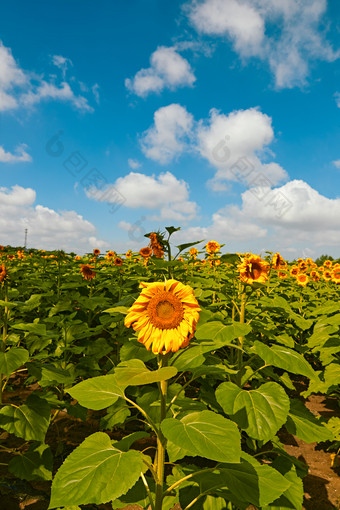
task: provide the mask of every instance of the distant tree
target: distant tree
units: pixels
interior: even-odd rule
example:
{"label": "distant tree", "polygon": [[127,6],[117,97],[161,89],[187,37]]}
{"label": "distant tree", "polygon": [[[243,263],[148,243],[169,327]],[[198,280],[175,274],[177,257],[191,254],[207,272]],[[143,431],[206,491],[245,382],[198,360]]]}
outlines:
{"label": "distant tree", "polygon": [[321,255],[320,257],[315,260],[315,263],[320,266],[321,265],[327,260],[331,260],[332,261],[334,260],[332,256],[329,256],[325,254],[326,255]]}

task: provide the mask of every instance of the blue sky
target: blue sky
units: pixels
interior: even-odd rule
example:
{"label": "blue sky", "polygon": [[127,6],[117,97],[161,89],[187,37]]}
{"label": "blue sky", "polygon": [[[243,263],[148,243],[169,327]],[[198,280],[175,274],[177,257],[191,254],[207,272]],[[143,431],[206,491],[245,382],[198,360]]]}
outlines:
{"label": "blue sky", "polygon": [[0,244],[23,245],[25,227],[28,231],[28,247],[84,252],[97,248],[122,252],[130,248],[138,250],[146,244],[142,234],[172,225],[182,227],[174,237],[175,243],[212,239],[225,244],[225,252],[248,252],[281,251],[288,259],[329,254],[339,258],[340,178],[340,4],[335,0],[251,0],[125,1],[34,1],[14,0],[0,5]]}

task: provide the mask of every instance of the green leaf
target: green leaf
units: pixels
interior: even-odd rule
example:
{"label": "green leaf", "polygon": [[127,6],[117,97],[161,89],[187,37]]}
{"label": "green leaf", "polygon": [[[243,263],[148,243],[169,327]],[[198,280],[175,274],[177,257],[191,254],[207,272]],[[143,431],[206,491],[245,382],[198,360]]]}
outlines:
{"label": "green leaf", "polygon": [[224,477],[226,486],[239,500],[251,503],[262,508],[264,506],[269,504],[275,500],[290,487],[290,482],[276,470],[268,465],[262,465],[249,455],[242,452],[241,464],[223,464],[219,470]]}
{"label": "green leaf", "polygon": [[274,467],[291,483],[290,487],[277,499],[269,505],[264,507],[263,510],[290,510],[294,509],[299,510],[302,508],[304,491],[301,478],[297,475],[295,467],[289,459],[283,458],[282,457],[275,460],[272,465]]}
{"label": "green leaf", "polygon": [[109,436],[102,432],[96,432],[85,439],[66,459],[57,472],[52,484],[50,509],[60,506],[88,504],[92,503],[98,505],[118,498],[129,490],[137,481],[142,470],[142,454],[134,450],[123,452],[113,447]]}
{"label": "green leaf", "polygon": [[141,360],[136,359],[122,362],[115,368],[115,376],[118,384],[126,387],[130,385],[137,386],[143,384],[149,384],[169,379],[176,375],[178,371],[176,367],[163,367],[157,370],[150,371]]}
{"label": "green leaf", "polygon": [[131,359],[139,359],[145,362],[149,361],[155,358],[155,356],[151,351],[147,351],[144,345],[134,340],[130,340],[129,342],[124,343],[120,349],[120,361],[127,361]]}
{"label": "green leaf", "polygon": [[11,459],[8,466],[9,471],[17,477],[26,480],[52,480],[53,456],[49,446],[45,444],[33,443],[25,454],[18,455]]}
{"label": "green leaf", "polygon": [[91,378],[81,382],[68,390],[69,394],[78,401],[80,405],[89,409],[96,410],[100,410],[110,406],[116,402],[120,396],[124,398],[124,392],[125,386],[118,384],[115,375],[110,374]]}
{"label": "green leaf", "polygon": [[114,447],[120,450],[125,452],[129,450],[133,443],[138,440],[143,439],[150,436],[147,432],[141,431],[137,431],[126,436],[122,439],[121,440],[114,443]]}
{"label": "green leaf", "polygon": [[178,446],[188,451],[191,455],[203,457],[221,462],[239,462],[241,450],[240,441],[241,437],[236,425],[231,421],[211,411],[202,411],[188,414],[180,420],[172,418],[165,419],[161,424],[161,428],[166,438]]}
{"label": "green leaf", "polygon": [[34,333],[37,335],[46,335],[46,326],[45,324],[35,323],[20,323],[18,324],[13,324],[10,326],[14,329],[17,329],[25,331],[25,332]]}
{"label": "green leaf", "polygon": [[9,432],[14,434],[18,437],[22,438],[28,441],[33,440],[43,442],[50,422],[50,407],[47,402],[32,394],[27,400],[25,404],[19,407],[12,405],[5,406],[0,411],[0,427]]}
{"label": "green leaf", "polygon": [[[226,325],[219,321],[213,321],[209,322],[205,322],[202,326],[197,328],[195,335],[198,340],[207,340],[211,342],[214,342],[214,346],[216,349],[230,344],[235,339],[241,336],[247,335],[251,330],[251,326],[246,324],[241,324],[237,323]],[[208,345],[206,342],[204,345]]]}
{"label": "green leaf", "polygon": [[274,382],[270,382],[266,383],[254,390],[246,391],[231,382],[224,382],[216,389],[216,399],[226,413],[231,416],[241,429],[246,431],[251,438],[262,440],[266,442],[271,439],[286,421],[289,409],[289,399],[284,390],[280,385]]}
{"label": "green leaf", "polygon": [[4,374],[8,378],[13,372],[26,363],[29,358],[29,353],[26,349],[22,348],[13,347],[6,352],[0,352],[0,373]]}
{"label": "green leaf", "polygon": [[309,411],[301,401],[292,398],[290,405],[291,405],[286,427],[287,431],[308,443],[325,441],[329,440],[333,440],[333,433],[325,427],[315,416],[312,412]]}
{"label": "green leaf", "polygon": [[231,264],[235,264],[235,263],[240,261],[240,256],[237,254],[225,254],[220,257],[221,262],[223,262]]}
{"label": "green leaf", "polygon": [[180,229],[182,228],[180,227],[176,227],[178,228],[171,226],[169,227],[165,227],[165,228],[169,234],[170,237],[174,232],[181,230]]}
{"label": "green leaf", "polygon": [[318,378],[315,372],[308,362],[306,361],[302,355],[286,347],[275,345],[268,346],[261,342],[255,341],[251,350],[255,352],[264,360],[266,364],[285,370],[292,373],[305,376],[311,379]]}
{"label": "green leaf", "polygon": [[181,244],[176,246],[176,249],[177,247],[179,251],[178,254],[184,250],[185,250],[191,247],[201,243],[204,240],[193,242]]}
{"label": "green leaf", "polygon": [[100,419],[100,425],[102,430],[113,429],[116,425],[120,425],[124,423],[127,417],[131,415],[130,411],[124,400],[120,399],[112,405],[107,409],[107,415]]}
{"label": "green leaf", "polygon": [[103,310],[103,313],[116,314],[122,314],[126,315],[128,313],[129,307],[123,306],[118,306],[114,307]]}

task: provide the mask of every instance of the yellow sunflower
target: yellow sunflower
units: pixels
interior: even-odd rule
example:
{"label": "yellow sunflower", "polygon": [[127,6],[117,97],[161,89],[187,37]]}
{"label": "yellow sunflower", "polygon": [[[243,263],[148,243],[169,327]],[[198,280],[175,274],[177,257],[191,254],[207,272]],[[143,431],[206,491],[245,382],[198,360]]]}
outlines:
{"label": "yellow sunflower", "polygon": [[333,264],[331,260],[327,259],[329,260],[326,260],[323,264],[324,267],[328,269],[331,269]]}
{"label": "yellow sunflower", "polygon": [[337,264],[333,269],[332,274],[332,281],[335,283],[340,284],[340,268]]}
{"label": "yellow sunflower", "polygon": [[299,272],[299,270],[298,266],[294,265],[293,265],[290,271],[290,275],[293,276],[297,276]]}
{"label": "yellow sunflower", "polygon": [[312,280],[317,282],[318,281],[320,280],[320,276],[319,272],[313,269],[313,270],[310,271],[310,276]]}
{"label": "yellow sunflower", "polygon": [[220,244],[215,241],[209,241],[205,247],[207,252],[208,253],[210,254],[219,252],[220,248]]}
{"label": "yellow sunflower", "polygon": [[278,273],[278,277],[281,279],[286,279],[287,277],[287,273],[285,272],[279,271]]}
{"label": "yellow sunflower", "polygon": [[326,269],[325,271],[324,269],[323,275],[323,279],[326,281],[330,281],[332,278],[332,272],[330,270]]}
{"label": "yellow sunflower", "polygon": [[281,257],[280,253],[275,253],[273,256],[271,263],[273,268],[277,270],[286,266],[286,263],[282,256]]}
{"label": "yellow sunflower", "polygon": [[309,280],[309,276],[307,274],[303,273],[298,273],[296,277],[297,283],[302,286],[306,286]]}
{"label": "yellow sunflower", "polygon": [[100,253],[100,250],[98,249],[94,249],[93,251],[93,255],[97,257]]}
{"label": "yellow sunflower", "polygon": [[83,275],[83,277],[87,280],[91,280],[96,276],[96,272],[92,271],[92,266],[85,264],[86,265],[81,265],[81,267],[80,271]]}
{"label": "yellow sunflower", "polygon": [[244,258],[242,263],[238,265],[238,269],[240,274],[240,278],[243,282],[251,284],[254,282],[263,283],[268,279],[269,266],[267,262],[261,259],[261,257],[257,255],[252,255]]}
{"label": "yellow sunflower", "polygon": [[170,279],[163,283],[153,283],[141,282],[142,292],[133,305],[129,309],[124,322],[126,327],[132,326],[134,330],[139,332],[138,341],[144,344],[147,350],[151,349],[154,354],[164,354],[171,351],[175,352],[182,348],[187,346],[194,333],[199,317],[200,308],[191,287],[173,279]]}

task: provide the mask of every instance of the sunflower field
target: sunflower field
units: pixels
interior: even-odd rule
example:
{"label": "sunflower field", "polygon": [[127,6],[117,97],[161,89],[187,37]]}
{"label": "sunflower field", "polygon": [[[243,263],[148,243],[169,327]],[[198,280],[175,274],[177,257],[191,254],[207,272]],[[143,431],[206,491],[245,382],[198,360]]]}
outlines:
{"label": "sunflower field", "polygon": [[[329,451],[334,467],[340,464],[340,419],[337,415],[325,418],[311,413],[306,404],[308,397],[317,394],[332,398],[340,410],[340,284],[340,262],[327,260],[320,266],[308,258],[287,263],[280,254],[221,254],[222,245],[215,241],[182,244],[173,249],[169,238],[178,229],[168,226],[165,233],[150,233],[139,253],[118,254],[97,249],[83,257],[58,251],[26,250],[0,246],[0,502],[12,493],[27,493],[27,484],[32,488],[40,509],[122,509],[126,507],[156,510],[244,510],[248,509],[279,510],[303,509],[304,481],[309,465],[287,452],[282,438],[288,434]],[[64,420],[73,436],[60,435],[60,425]]]}

